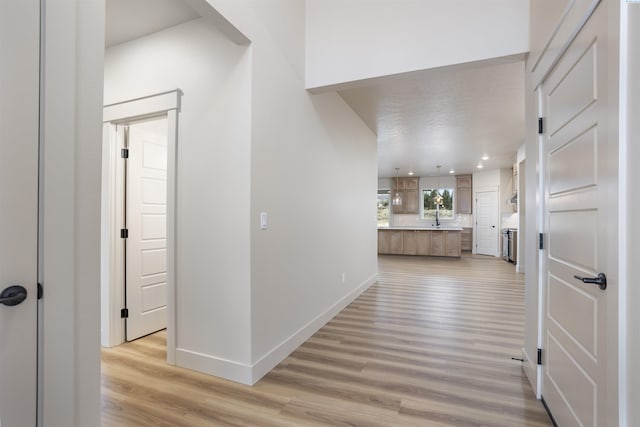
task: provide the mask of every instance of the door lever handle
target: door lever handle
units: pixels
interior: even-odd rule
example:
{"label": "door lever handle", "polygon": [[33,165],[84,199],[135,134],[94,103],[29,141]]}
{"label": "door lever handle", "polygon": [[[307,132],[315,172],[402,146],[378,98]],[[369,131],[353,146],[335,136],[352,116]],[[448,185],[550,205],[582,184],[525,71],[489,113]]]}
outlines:
{"label": "door lever handle", "polygon": [[594,278],[582,277],[575,275],[573,277],[581,281],[586,284],[595,284],[599,286],[601,290],[605,290],[607,286],[607,282],[606,275],[603,273],[599,273],[597,277]]}
{"label": "door lever handle", "polygon": [[14,306],[19,304],[23,302],[27,297],[27,290],[22,286],[18,285],[14,285],[6,288],[0,293],[0,304],[3,304],[7,306]]}

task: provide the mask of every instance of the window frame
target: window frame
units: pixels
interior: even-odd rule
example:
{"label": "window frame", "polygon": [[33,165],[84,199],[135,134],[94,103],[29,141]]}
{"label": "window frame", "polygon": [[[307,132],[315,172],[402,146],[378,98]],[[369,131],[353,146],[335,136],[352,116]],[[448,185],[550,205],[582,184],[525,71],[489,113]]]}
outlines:
{"label": "window frame", "polygon": [[[456,188],[451,188],[442,187],[437,189],[440,195],[444,190],[448,190],[451,194],[451,204],[452,202],[451,211],[451,217],[441,218],[440,217],[439,222],[443,223],[454,222],[456,218]],[[423,222],[431,222],[435,221],[435,218],[425,218],[425,211],[424,207],[425,197],[425,192],[432,191],[436,188],[421,188],[420,190],[421,200],[420,205],[419,220]]]}
{"label": "window frame", "polygon": [[[380,225],[380,224],[377,219],[377,228],[387,228],[391,226],[391,222],[392,212],[393,210],[391,204],[391,189],[378,189],[377,194],[377,205],[378,207],[379,198],[382,194],[387,196],[388,204],[387,208],[388,210],[388,221],[386,226],[384,225]],[[378,215],[378,210],[377,213]]]}

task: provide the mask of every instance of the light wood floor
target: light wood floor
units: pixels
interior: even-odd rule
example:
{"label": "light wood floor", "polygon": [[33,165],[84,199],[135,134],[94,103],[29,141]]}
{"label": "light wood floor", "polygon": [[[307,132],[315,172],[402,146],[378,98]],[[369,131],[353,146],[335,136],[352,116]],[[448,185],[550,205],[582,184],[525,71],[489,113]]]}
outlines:
{"label": "light wood floor", "polygon": [[518,362],[511,360],[511,356],[519,357],[523,339],[523,276],[516,274],[513,266],[496,259],[466,256],[460,260],[417,257],[384,256],[379,258],[379,281],[252,388],[165,364],[166,337],[163,332],[102,352],[102,421],[105,426],[547,426],[551,424],[540,402],[536,400]]}

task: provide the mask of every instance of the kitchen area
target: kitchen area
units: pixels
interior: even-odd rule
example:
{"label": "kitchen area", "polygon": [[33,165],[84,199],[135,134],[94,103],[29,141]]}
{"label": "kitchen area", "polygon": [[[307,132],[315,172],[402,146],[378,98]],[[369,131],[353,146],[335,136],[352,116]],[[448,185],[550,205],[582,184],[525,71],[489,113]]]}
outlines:
{"label": "kitchen area", "polygon": [[[426,176],[416,177],[407,172],[402,174],[396,169],[396,175],[379,179],[378,188],[378,253],[383,255],[428,256],[459,258],[467,254],[492,256],[513,264],[520,271],[518,260],[518,229],[520,218],[518,211],[519,169],[524,167],[524,159],[520,162],[515,162],[512,168],[497,168],[493,170],[458,174],[452,169],[436,165],[435,172]],[[489,205],[478,204],[478,196],[488,196]],[[441,170],[447,175],[441,177]]]}

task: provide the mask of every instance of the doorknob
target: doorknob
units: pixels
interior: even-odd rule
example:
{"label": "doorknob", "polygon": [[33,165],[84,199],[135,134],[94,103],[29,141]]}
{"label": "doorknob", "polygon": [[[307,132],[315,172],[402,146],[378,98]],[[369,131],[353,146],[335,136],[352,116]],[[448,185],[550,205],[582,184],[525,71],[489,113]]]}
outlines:
{"label": "doorknob", "polygon": [[17,285],[13,285],[4,289],[0,294],[0,304],[3,304],[7,306],[14,306],[19,304],[24,301],[27,297],[27,290],[23,286]]}
{"label": "doorknob", "polygon": [[599,273],[597,277],[593,278],[582,277],[575,275],[574,274],[574,278],[580,280],[584,283],[589,284],[595,284],[599,286],[601,290],[605,290],[607,285],[606,275],[603,273]]}

